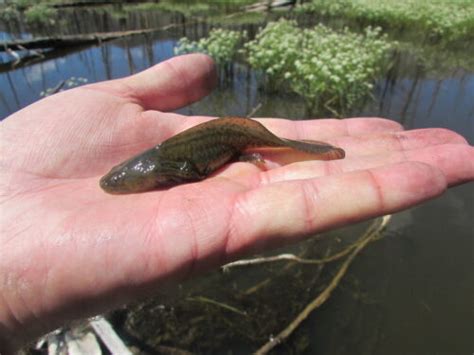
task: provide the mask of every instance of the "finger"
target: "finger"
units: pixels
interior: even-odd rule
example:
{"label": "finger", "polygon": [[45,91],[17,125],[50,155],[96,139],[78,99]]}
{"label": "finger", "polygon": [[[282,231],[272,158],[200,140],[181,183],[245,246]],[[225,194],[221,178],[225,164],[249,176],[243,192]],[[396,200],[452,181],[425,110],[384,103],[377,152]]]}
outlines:
{"label": "finger", "polygon": [[443,144],[468,144],[464,137],[450,130],[441,128],[430,128],[428,129],[420,129],[401,132],[395,132],[376,134],[345,137],[341,139],[331,140],[331,143],[345,148],[347,157],[368,155],[377,154],[394,151],[405,151]]}
{"label": "finger", "polygon": [[230,223],[226,252],[234,258],[235,254],[258,244],[258,249],[267,244],[275,246],[303,235],[308,235],[339,226],[398,211],[439,195],[446,189],[446,179],[441,171],[429,165],[416,162],[409,162],[334,176],[272,184],[240,194],[236,200]]}
{"label": "finger", "polygon": [[[416,149],[443,144],[462,144],[467,145],[467,141],[460,135],[450,130],[434,128],[432,129],[423,129],[399,132],[387,132],[371,134],[335,137],[326,139],[326,142],[333,145],[344,149],[346,158],[357,157],[368,155],[378,155],[388,153],[394,151],[403,151]],[[297,161],[310,160],[315,160],[314,155],[308,154],[299,154],[295,151],[283,152],[276,150],[267,150],[264,155],[265,159],[280,165],[287,164]]]}
{"label": "finger", "polygon": [[154,110],[167,111],[176,109],[196,101],[207,95],[214,88],[216,81],[216,75],[214,63],[210,57],[202,54],[190,54],[172,58],[130,77],[119,79],[120,84],[125,85],[133,96],[145,110],[153,109]]}
{"label": "finger", "polygon": [[395,150],[399,151],[417,149],[435,145],[452,143],[453,144],[467,144],[466,139],[460,135],[450,130],[442,128],[428,128],[426,129],[417,129],[408,131],[400,132],[379,133],[356,136],[345,137],[331,141],[334,145],[339,145],[345,148],[347,157],[375,154],[378,154]]}
{"label": "finger", "polygon": [[265,185],[283,181],[315,178],[324,176],[335,175],[354,171],[379,167],[386,165],[410,161],[424,163],[436,167],[445,175],[448,185],[455,185],[474,179],[474,148],[468,145],[458,144],[444,144],[419,149],[404,151],[394,151],[382,154],[358,157],[350,157],[343,160],[337,160],[328,162],[318,161],[311,161],[296,163],[256,174],[257,181],[252,184]]}
{"label": "finger", "polygon": [[[463,181],[464,169],[468,169],[469,164],[464,164],[465,160],[469,161],[471,149],[463,137],[452,131],[444,129],[422,129],[410,131],[383,133],[374,135],[346,136],[326,139],[328,143],[341,147],[346,151],[346,159],[327,162],[316,161],[313,155],[292,150],[267,150],[262,152],[268,171],[263,172],[258,168],[249,164],[245,166],[234,164],[221,171],[221,176],[251,180],[251,176],[257,174],[258,179],[269,183],[286,180],[305,179],[380,166],[385,164],[410,160],[423,162],[434,165],[438,165],[438,160],[445,160],[451,163],[453,170],[460,173],[460,177],[451,180],[455,183]],[[439,145],[443,146],[436,150],[435,156],[429,148]],[[444,145],[452,145],[445,149]],[[463,148],[455,145],[463,145]],[[424,148],[429,149],[419,151]]]}
{"label": "finger", "polygon": [[383,132],[395,132],[402,131],[403,127],[398,123],[392,120],[381,118],[350,118],[342,120],[336,119],[320,119],[300,121],[275,119],[257,119],[275,134],[281,137],[292,139],[307,139],[322,140],[342,136],[357,136],[367,134],[375,134]]}

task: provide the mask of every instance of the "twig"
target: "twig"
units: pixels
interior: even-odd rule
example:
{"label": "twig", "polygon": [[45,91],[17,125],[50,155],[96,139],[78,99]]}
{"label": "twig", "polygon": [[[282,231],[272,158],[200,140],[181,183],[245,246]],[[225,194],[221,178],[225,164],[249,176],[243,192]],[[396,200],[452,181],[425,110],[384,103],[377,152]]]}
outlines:
{"label": "twig", "polygon": [[199,297],[188,297],[187,300],[199,302],[208,303],[230,311],[236,313],[240,315],[247,316],[246,312],[240,310],[234,307],[202,296],[197,296]]}
{"label": "twig", "polygon": [[60,91],[66,82],[66,80],[62,80],[50,91],[52,92],[48,95],[50,95],[54,94]]}
{"label": "twig", "polygon": [[322,305],[330,296],[332,292],[337,286],[352,262],[359,252],[379,233],[385,228],[391,217],[391,215],[387,215],[373,222],[373,223],[368,229],[352,252],[341,266],[325,290],[322,292],[310,303],[304,309],[288,326],[275,337],[271,339],[254,353],[257,355],[262,355],[266,354],[275,347],[287,339],[293,332],[314,310]]}
{"label": "twig", "polygon": [[194,354],[190,352],[185,350],[169,346],[159,345],[156,346],[156,352],[157,350],[159,354],[168,355],[192,355]]}
{"label": "twig", "polygon": [[323,264],[329,262],[335,261],[350,253],[349,252],[353,249],[358,245],[359,241],[358,241],[350,245],[341,251],[330,256],[319,259],[307,259],[299,257],[293,254],[282,254],[274,256],[268,257],[262,257],[251,259],[240,260],[226,264],[221,267],[224,272],[227,272],[231,268],[235,267],[253,265],[272,262],[285,260],[288,261],[293,261],[304,264]]}
{"label": "twig", "polygon": [[131,355],[132,353],[123,342],[114,330],[110,323],[106,319],[101,316],[98,316],[91,319],[90,322],[91,327],[93,328],[95,332],[105,344],[112,354],[116,354]]}
{"label": "twig", "polygon": [[32,49],[28,49],[20,45],[18,45],[19,49],[20,49],[27,52],[33,56],[39,57],[40,58],[44,58],[44,54],[39,51]]}
{"label": "twig", "polygon": [[221,267],[224,272],[228,272],[230,268],[241,266],[253,265],[272,262],[279,261],[288,260],[301,262],[302,260],[306,260],[308,259],[303,259],[293,254],[281,254],[276,256],[266,257],[261,257],[257,258],[240,260],[226,264]]}
{"label": "twig", "polygon": [[243,292],[243,295],[247,296],[258,291],[260,289],[268,284],[273,280],[270,277],[249,288]]}
{"label": "twig", "polygon": [[[247,296],[258,291],[260,289],[268,284],[272,281],[272,277],[269,277],[264,280],[253,286],[244,291],[243,294]],[[314,284],[319,277],[326,263],[320,263],[317,268],[312,280],[309,284]],[[289,263],[281,270],[286,270],[290,268],[291,267],[297,265],[294,263]],[[328,247],[324,256],[324,259],[328,258],[327,257],[330,253],[331,252],[330,247]]]}
{"label": "twig", "polygon": [[258,103],[247,115],[246,117],[249,118],[253,117],[258,110],[262,107],[262,103]]}
{"label": "twig", "polygon": [[19,62],[20,64],[21,59],[20,55],[13,50],[13,49],[6,47],[5,47],[6,48],[5,50],[8,54],[14,58],[13,66],[16,66]]}
{"label": "twig", "polygon": [[324,103],[324,107],[328,110],[334,115],[337,117],[341,117],[341,113],[340,113],[336,110],[331,107],[330,104],[337,99],[337,96],[334,96],[334,97],[329,100],[328,100]]}
{"label": "twig", "polygon": [[145,34],[161,30],[164,28],[152,28],[148,29],[134,30],[97,33],[73,35],[69,35],[46,37],[39,37],[28,39],[22,39],[2,42],[3,48],[29,50],[43,48],[59,48],[97,43],[123,37],[140,34]]}
{"label": "twig", "polygon": [[[326,264],[327,263],[322,263],[317,266],[316,271],[313,275],[312,280],[307,284],[310,285],[310,286],[315,285],[321,274]],[[331,246],[329,245],[326,250],[324,256],[324,258],[326,258],[330,255],[331,251]]]}
{"label": "twig", "polygon": [[[242,294],[247,296],[258,291],[260,289],[270,283],[273,279],[273,277],[268,277],[263,280],[259,282],[255,285],[248,288],[244,291],[243,290]],[[284,267],[279,270],[279,273],[281,273],[288,270],[293,267],[297,265],[296,263],[287,263]],[[299,257],[305,253],[306,253],[306,250],[304,250]]]}

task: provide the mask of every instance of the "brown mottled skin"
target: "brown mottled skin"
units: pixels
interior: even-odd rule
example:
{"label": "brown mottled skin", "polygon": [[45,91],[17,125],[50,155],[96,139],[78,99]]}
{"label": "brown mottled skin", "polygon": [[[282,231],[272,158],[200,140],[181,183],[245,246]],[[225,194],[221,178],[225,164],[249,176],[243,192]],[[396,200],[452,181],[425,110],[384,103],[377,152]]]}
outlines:
{"label": "brown mottled skin", "polygon": [[253,148],[264,148],[281,147],[294,149],[314,155],[314,159],[323,160],[342,159],[345,155],[343,150],[323,142],[309,141],[297,141],[277,137],[258,122],[249,118],[233,117],[225,117],[199,124],[168,139],[162,143],[112,168],[110,172],[100,179],[101,188],[111,194],[123,194],[141,192],[152,190],[204,179],[223,165],[244,155],[246,150]]}

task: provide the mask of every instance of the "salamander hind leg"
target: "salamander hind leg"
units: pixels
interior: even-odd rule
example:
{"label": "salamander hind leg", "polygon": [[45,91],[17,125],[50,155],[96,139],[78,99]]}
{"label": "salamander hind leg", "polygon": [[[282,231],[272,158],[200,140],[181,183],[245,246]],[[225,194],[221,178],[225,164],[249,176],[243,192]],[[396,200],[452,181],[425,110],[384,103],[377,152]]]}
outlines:
{"label": "salamander hind leg", "polygon": [[257,153],[244,153],[239,156],[238,160],[242,162],[248,162],[253,164],[263,170],[266,170],[265,160],[263,158],[261,154]]}

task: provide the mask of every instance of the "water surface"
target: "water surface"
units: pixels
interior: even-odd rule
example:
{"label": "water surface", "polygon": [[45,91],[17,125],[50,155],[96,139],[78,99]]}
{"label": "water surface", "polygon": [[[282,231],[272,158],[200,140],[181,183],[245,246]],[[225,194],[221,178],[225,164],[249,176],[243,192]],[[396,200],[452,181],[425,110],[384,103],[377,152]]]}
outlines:
{"label": "water surface", "polygon": [[[473,235],[474,187],[473,183],[450,190],[443,196],[423,205],[398,214],[393,218],[386,237],[370,246],[359,256],[341,285],[327,304],[305,322],[299,332],[306,335],[304,346],[280,347],[279,352],[294,351],[304,353],[343,354],[470,354],[474,348],[472,335],[474,283],[473,261]],[[57,27],[31,28],[19,21],[0,25],[0,36],[16,38],[55,33],[67,34],[156,27],[177,23],[177,28],[110,41],[101,45],[60,52],[49,59],[12,69],[5,63],[11,59],[4,53],[0,56],[0,119],[40,99],[40,94],[69,78],[85,78],[89,83],[126,76],[142,70],[173,56],[173,48],[180,37],[198,38],[208,33],[209,25],[187,20],[183,15],[152,11],[123,12],[119,7],[115,12],[100,8],[63,12],[70,25]],[[399,54],[397,65],[388,76],[379,79],[374,91],[375,100],[367,102],[362,109],[356,110],[350,115],[388,117],[402,123],[407,128],[446,127],[463,135],[470,143],[474,143],[474,71],[462,65],[446,64],[443,53],[436,54],[445,65],[440,69],[421,61],[408,50]],[[251,70],[243,63],[234,63],[232,80],[223,84],[206,99],[178,111],[187,114],[214,115],[247,115],[258,103],[262,105],[256,116],[300,119],[309,118],[301,99],[287,94],[269,94],[259,89],[261,75]],[[229,348],[235,353],[247,353],[256,347],[249,340],[244,340],[236,333],[234,341],[226,343],[228,347],[212,349],[216,354]],[[358,226],[336,232],[343,238],[353,236]],[[248,284],[257,281],[258,273],[248,272],[242,276]],[[255,33],[256,25],[247,24],[233,27]],[[187,350],[210,353],[209,349],[196,348]],[[210,287],[219,288],[215,282]],[[273,309],[278,313],[285,309]],[[223,296],[216,291],[215,297]],[[436,57],[430,61],[436,63]]]}

